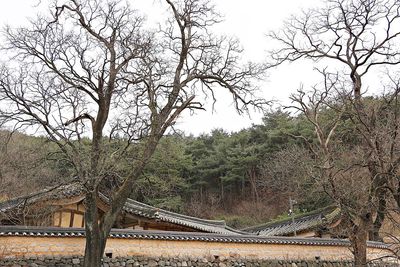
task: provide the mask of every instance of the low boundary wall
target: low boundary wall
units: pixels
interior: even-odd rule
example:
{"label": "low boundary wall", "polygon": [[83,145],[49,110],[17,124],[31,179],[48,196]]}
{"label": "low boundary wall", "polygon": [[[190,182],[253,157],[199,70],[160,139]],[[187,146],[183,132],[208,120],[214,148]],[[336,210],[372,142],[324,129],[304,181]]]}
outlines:
{"label": "low boundary wall", "polygon": [[[294,266],[345,266],[353,259],[348,240],[309,238],[266,237],[236,235],[224,235],[193,233],[143,231],[131,230],[113,230],[108,240],[105,253],[110,259],[105,260],[115,261],[119,258],[126,263],[119,265],[104,265],[108,266],[128,266],[135,263],[136,259],[145,259],[156,265],[147,264],[131,265],[135,266],[288,266],[278,264],[280,260],[284,264],[288,263],[305,262],[306,265],[290,265]],[[0,227],[0,266],[7,266],[8,262],[15,262],[17,258],[21,260],[38,259],[71,259],[71,264],[79,265],[84,251],[84,231],[81,229],[5,227]],[[387,264],[395,262],[387,258],[392,254],[386,244],[371,241],[368,245],[368,256],[369,260],[384,259]],[[312,265],[313,263],[334,262],[343,265]],[[175,265],[161,265],[157,261],[167,262],[170,258]],[[263,262],[271,262],[276,265],[257,265]],[[193,263],[210,263],[211,265],[193,265]],[[49,266],[55,266],[53,260]],[[222,263],[228,265],[212,265]],[[254,264],[247,265],[246,263],[254,262]],[[242,263],[246,265],[234,265]],[[131,260],[129,264],[127,260]]]}

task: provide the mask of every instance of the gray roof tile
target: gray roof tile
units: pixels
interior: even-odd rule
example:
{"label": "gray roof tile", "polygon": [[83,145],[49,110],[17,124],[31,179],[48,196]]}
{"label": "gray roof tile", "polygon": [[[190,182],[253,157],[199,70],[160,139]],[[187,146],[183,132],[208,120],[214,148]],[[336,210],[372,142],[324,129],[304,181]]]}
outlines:
{"label": "gray roof tile", "polygon": [[292,235],[295,229],[297,233],[305,231],[312,230],[329,225],[329,224],[340,217],[340,209],[336,207],[326,207],[324,209],[312,212],[311,213],[296,217],[294,220],[294,225],[291,218],[276,222],[272,222],[264,224],[243,229],[243,231],[256,234],[263,236],[279,236]]}

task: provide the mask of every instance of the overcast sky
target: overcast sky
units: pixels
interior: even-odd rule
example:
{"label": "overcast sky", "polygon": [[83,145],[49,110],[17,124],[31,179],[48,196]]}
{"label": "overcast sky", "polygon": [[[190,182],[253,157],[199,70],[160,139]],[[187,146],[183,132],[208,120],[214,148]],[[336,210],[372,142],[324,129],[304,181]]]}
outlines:
{"label": "overcast sky", "polygon": [[[249,60],[260,61],[265,59],[268,49],[272,48],[271,42],[267,39],[266,35],[269,31],[279,29],[282,25],[283,21],[291,15],[299,12],[303,9],[307,9],[321,4],[321,0],[281,0],[277,1],[257,0],[214,0],[218,11],[224,15],[224,20],[215,30],[228,35],[232,35],[238,37],[245,51],[245,58]],[[234,109],[228,95],[223,93],[217,93],[220,99],[215,106],[216,110],[212,114],[210,106],[207,111],[200,111],[192,116],[185,114],[178,122],[178,127],[188,133],[197,134],[210,131],[214,128],[222,128],[228,131],[236,131],[253,124],[261,123],[262,114],[252,112],[250,117],[246,115],[239,116]],[[269,100],[273,99],[286,102],[290,93],[295,91],[301,83],[314,84],[313,65],[303,61],[273,69],[268,74],[268,78],[260,86],[260,95]],[[33,17],[37,13],[47,10],[46,0],[13,0],[11,1],[2,1],[2,7],[0,11],[0,21],[2,25],[8,24],[12,26],[16,26],[26,23],[28,17]],[[160,10],[160,1],[144,0],[131,0],[132,6],[142,10],[147,16],[150,23],[158,20],[161,15],[166,9],[164,4]]]}

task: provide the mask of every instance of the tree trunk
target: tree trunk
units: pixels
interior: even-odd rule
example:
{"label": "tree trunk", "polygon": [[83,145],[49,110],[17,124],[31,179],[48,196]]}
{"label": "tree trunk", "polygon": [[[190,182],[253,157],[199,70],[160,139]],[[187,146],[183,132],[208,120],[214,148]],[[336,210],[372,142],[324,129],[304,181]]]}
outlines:
{"label": "tree trunk", "polygon": [[245,177],[243,176],[241,180],[241,194],[243,200],[245,197]]}
{"label": "tree trunk", "polygon": [[397,191],[395,195],[395,199],[398,209],[400,209],[400,177],[398,176],[395,177],[398,179]]}
{"label": "tree trunk", "polygon": [[93,231],[89,231],[87,227],[86,230],[86,241],[85,250],[84,263],[83,267],[97,267],[101,266],[101,264],[105,248],[106,240],[99,230],[99,232]]}
{"label": "tree trunk", "polygon": [[366,232],[358,232],[358,236],[356,236],[352,245],[353,246],[353,250],[355,267],[363,267],[367,266],[367,243],[366,245],[368,233]]}
{"label": "tree trunk", "polygon": [[353,91],[355,100],[360,103],[360,102],[362,95],[361,89],[362,87],[362,82],[361,77],[357,72],[353,70],[351,74],[350,75],[351,78],[353,83]]}
{"label": "tree trunk", "polygon": [[139,165],[135,167],[130,176],[117,191],[113,193],[111,198],[110,209],[106,211],[104,215],[100,218],[98,211],[98,189],[93,185],[90,191],[86,194],[85,203],[86,207],[85,218],[86,244],[85,248],[84,267],[100,267],[108,236],[115,222],[117,217],[130,194],[134,185],[135,178],[139,177],[150,158],[154,152],[159,140],[164,132],[162,132],[158,135],[154,135],[147,143],[146,148],[142,155],[142,160]]}
{"label": "tree trunk", "polygon": [[[369,235],[370,240],[377,241],[382,241],[382,238],[380,236],[380,230],[382,226],[387,213],[387,192],[386,187],[389,182],[390,178],[388,175],[381,174],[385,172],[384,170],[378,171],[376,167],[379,163],[371,162],[369,165],[369,169],[372,177],[374,178],[373,181],[374,196],[378,202],[377,204],[376,217],[374,221]],[[369,201],[371,202],[374,200],[370,199]]]}
{"label": "tree trunk", "polygon": [[370,240],[377,241],[383,241],[383,240],[380,235],[380,230],[383,224],[387,210],[386,205],[386,195],[383,191],[379,196],[379,200],[376,219],[373,224],[372,230],[370,234]]}
{"label": "tree trunk", "polygon": [[203,205],[203,185],[200,185],[200,204]]}
{"label": "tree trunk", "polygon": [[256,172],[253,167],[249,172],[248,170],[248,175],[251,186],[252,196],[254,204],[255,203],[259,203],[259,196],[257,188],[256,179]]}
{"label": "tree trunk", "polygon": [[106,236],[102,230],[100,226],[100,220],[98,212],[97,203],[97,192],[95,189],[94,192],[90,192],[86,194],[85,205],[86,205],[85,220],[85,225],[86,239],[84,261],[84,267],[97,267],[101,266],[102,258],[104,253],[106,242]]}
{"label": "tree trunk", "polygon": [[371,222],[371,215],[368,213],[363,215],[359,217],[360,221],[359,224],[354,226],[353,229],[352,235],[350,239],[353,250],[354,260],[354,267],[367,267],[367,248],[368,234],[369,226]]}
{"label": "tree trunk", "polygon": [[225,194],[224,189],[224,185],[222,179],[221,180],[221,201],[223,204],[224,200],[224,192]]}

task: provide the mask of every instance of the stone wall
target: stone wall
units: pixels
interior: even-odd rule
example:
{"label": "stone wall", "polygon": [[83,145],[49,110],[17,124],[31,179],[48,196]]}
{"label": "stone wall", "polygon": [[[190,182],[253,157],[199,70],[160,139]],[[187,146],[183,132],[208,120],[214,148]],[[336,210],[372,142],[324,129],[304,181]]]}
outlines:
{"label": "stone wall", "polygon": [[[208,257],[230,258],[230,257],[250,259],[279,260],[292,259],[314,260],[317,258],[321,260],[332,261],[352,260],[353,256],[348,246],[338,245],[299,244],[293,243],[282,244],[272,243],[245,243],[208,241],[143,239],[136,238],[132,239],[128,238],[109,238],[107,242],[105,252],[114,257],[141,256],[154,258],[161,257],[173,258],[176,257],[193,257],[197,258]],[[20,236],[0,236],[0,259],[14,257],[18,258],[36,256],[57,256],[61,257],[70,256],[83,255],[85,241],[84,237]],[[375,259],[384,257],[390,254],[390,250],[372,247],[368,248],[368,259]]]}
{"label": "stone wall", "polygon": [[[108,238],[103,266],[107,267],[120,266],[253,266],[290,267],[331,267],[352,266],[351,261],[353,257],[347,240],[306,238],[264,237],[237,235],[233,236],[212,234],[192,233],[113,230]],[[62,229],[3,228],[0,232],[0,266],[26,267],[51,266],[60,266],[68,267],[81,265],[85,242],[84,231],[80,229]],[[393,263],[389,257],[393,255],[387,244],[376,242],[368,242],[368,260],[385,259],[369,266],[400,266]]]}
{"label": "stone wall", "polygon": [[[180,258],[158,258],[136,257],[128,257],[124,258],[104,258],[102,267],[121,267],[119,266],[131,267],[150,266],[148,267],[163,266],[213,266],[217,267],[244,266],[297,267],[350,267],[354,265],[349,261],[316,261],[294,260],[257,260],[234,258],[213,258],[215,257],[191,258],[184,257]],[[0,260],[0,266],[25,267],[40,267],[48,266],[73,267],[82,266],[83,258],[81,257],[74,257],[33,257],[14,259]],[[398,267],[399,265],[392,263],[378,261],[367,265],[370,267]]]}

